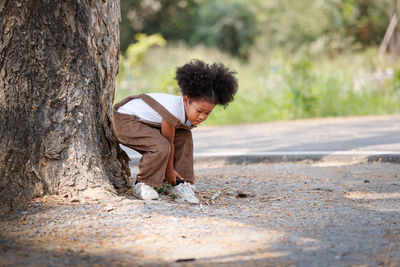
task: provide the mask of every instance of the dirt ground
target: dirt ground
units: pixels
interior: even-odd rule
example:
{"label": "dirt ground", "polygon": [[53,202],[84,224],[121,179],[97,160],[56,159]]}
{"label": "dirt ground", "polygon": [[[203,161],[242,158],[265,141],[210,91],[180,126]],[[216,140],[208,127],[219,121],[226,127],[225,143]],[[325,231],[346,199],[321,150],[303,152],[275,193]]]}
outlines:
{"label": "dirt ground", "polygon": [[241,165],[196,165],[198,195],[201,205],[177,203],[168,194],[155,201],[143,201],[130,197],[119,197],[91,203],[65,203],[54,195],[34,200],[28,209],[0,215],[0,266],[121,266],[150,265],[175,266],[340,266],[400,266],[400,164],[380,163],[361,164],[318,162]]}

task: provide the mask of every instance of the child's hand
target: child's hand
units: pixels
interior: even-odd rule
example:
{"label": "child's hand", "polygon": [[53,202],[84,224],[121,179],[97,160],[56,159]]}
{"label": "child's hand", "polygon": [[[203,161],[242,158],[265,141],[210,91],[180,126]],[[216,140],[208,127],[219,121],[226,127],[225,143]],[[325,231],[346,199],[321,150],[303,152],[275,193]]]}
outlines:
{"label": "child's hand", "polygon": [[191,184],[195,184],[197,180],[198,179],[194,176],[192,181],[190,181]]}
{"label": "child's hand", "polygon": [[182,180],[183,182],[184,179],[177,171],[173,170],[174,174],[174,177],[176,177],[175,182],[178,180]]}
{"label": "child's hand", "polygon": [[167,171],[165,179],[169,184],[174,185],[175,185],[177,180],[184,180],[183,178],[176,170],[172,169],[171,171]]}

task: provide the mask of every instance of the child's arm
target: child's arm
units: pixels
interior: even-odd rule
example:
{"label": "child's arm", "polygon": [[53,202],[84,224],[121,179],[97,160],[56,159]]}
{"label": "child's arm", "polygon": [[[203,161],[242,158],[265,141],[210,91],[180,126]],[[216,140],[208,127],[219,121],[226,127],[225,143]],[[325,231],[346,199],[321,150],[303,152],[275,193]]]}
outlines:
{"label": "child's arm", "polygon": [[177,178],[181,180],[183,180],[182,176],[174,170],[173,164],[174,154],[174,143],[175,131],[175,127],[166,121],[166,120],[162,119],[161,127],[161,131],[162,133],[167,139],[170,143],[171,150],[169,155],[165,177],[166,181],[171,184],[175,184]]}

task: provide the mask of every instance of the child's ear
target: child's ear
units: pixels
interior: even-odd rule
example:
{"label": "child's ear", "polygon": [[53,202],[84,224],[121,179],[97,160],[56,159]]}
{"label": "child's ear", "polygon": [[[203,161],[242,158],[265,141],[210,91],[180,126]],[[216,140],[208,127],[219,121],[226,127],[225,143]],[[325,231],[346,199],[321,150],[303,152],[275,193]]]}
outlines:
{"label": "child's ear", "polygon": [[184,97],[183,95],[183,100],[184,104],[189,104],[190,103],[190,99],[186,94]]}

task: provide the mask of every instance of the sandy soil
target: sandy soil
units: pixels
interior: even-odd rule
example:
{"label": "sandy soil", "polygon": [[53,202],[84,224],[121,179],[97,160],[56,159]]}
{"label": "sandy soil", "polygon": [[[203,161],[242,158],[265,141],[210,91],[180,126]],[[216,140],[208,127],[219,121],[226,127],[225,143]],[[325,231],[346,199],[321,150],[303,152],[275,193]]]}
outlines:
{"label": "sandy soil", "polygon": [[181,266],[201,266],[205,265],[234,266],[400,266],[400,164],[376,163],[370,164],[324,163],[297,163],[261,164],[240,166],[196,165],[200,205],[177,203],[169,195],[163,195],[157,201],[141,201],[129,196],[122,196],[91,203],[66,203],[55,195],[34,200],[28,209],[0,215],[0,266],[111,266],[154,265]]}

